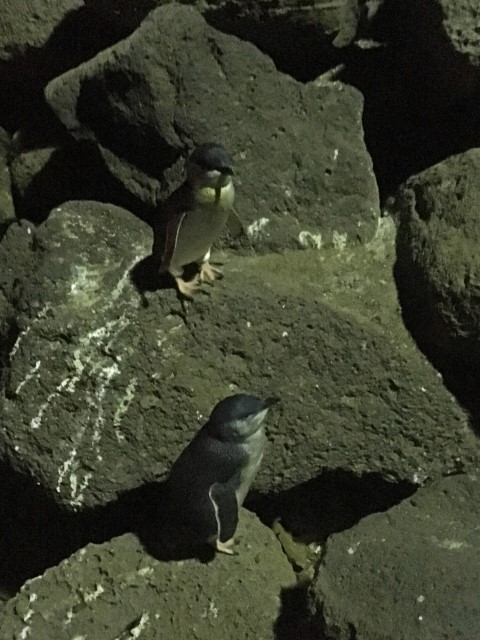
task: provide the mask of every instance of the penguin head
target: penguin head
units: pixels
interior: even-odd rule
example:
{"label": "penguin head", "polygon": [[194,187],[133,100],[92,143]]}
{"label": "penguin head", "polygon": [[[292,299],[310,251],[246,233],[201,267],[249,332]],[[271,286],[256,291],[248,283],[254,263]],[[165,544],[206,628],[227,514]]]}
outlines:
{"label": "penguin head", "polygon": [[215,189],[221,189],[232,182],[233,170],[233,163],[231,157],[222,145],[215,143],[207,143],[199,146],[194,150],[188,159],[186,165],[187,179],[192,188],[196,190],[202,189],[207,187]]}
{"label": "penguin head", "polygon": [[210,435],[220,440],[225,441],[240,442],[246,440],[260,429],[268,411],[269,407],[278,402],[278,399],[272,398],[263,401],[254,396],[243,394],[237,394],[228,397],[219,402],[214,408],[211,414],[208,422],[205,426]]}

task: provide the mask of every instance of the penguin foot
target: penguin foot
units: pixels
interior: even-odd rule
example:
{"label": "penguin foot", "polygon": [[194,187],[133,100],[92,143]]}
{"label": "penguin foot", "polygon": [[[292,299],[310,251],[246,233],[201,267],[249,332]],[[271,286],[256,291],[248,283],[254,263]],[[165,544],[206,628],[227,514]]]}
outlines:
{"label": "penguin foot", "polygon": [[194,295],[198,290],[200,288],[201,282],[197,275],[193,280],[186,281],[181,277],[175,277],[175,281],[178,289],[181,294],[187,298],[192,299]]}
{"label": "penguin foot", "polygon": [[205,282],[212,283],[215,279],[223,277],[222,271],[214,267],[207,261],[204,261],[201,265],[199,277],[201,282]]}
{"label": "penguin foot", "polygon": [[215,545],[216,550],[219,552],[224,553],[230,555],[235,555],[235,554],[234,550],[230,547],[232,547],[234,543],[234,539],[232,537],[231,539],[225,542],[221,542],[221,541],[217,539]]}

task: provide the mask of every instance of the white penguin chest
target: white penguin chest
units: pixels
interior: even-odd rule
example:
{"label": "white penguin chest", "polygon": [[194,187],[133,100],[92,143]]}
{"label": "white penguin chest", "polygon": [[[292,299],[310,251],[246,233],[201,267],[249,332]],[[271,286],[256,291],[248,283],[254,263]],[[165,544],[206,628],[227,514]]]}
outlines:
{"label": "white penguin chest", "polygon": [[247,462],[240,472],[239,484],[236,490],[237,503],[239,508],[242,506],[251,485],[257,473],[263,458],[266,441],[265,430],[261,428],[243,443],[242,447],[249,457]]}
{"label": "white penguin chest", "polygon": [[188,211],[183,219],[178,233],[174,252],[171,262],[171,268],[177,270],[193,262],[203,262],[213,243],[220,237],[225,226],[234,200],[234,193],[233,182],[221,190],[218,201],[215,197],[215,190],[209,188],[208,193],[199,194],[197,201],[190,211]]}

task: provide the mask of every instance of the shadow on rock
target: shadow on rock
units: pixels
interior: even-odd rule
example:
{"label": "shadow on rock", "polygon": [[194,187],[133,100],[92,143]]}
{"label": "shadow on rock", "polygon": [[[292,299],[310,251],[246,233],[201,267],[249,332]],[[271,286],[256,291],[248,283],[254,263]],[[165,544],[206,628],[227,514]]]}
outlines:
{"label": "shadow on rock", "polygon": [[466,348],[456,354],[447,351],[440,340],[436,340],[436,334],[431,321],[431,316],[423,304],[411,292],[417,290],[413,278],[405,281],[405,274],[400,273],[400,267],[397,260],[394,270],[394,275],[397,285],[403,321],[406,327],[419,349],[433,366],[441,375],[445,386],[463,408],[468,412],[471,426],[475,433],[480,437],[480,396],[478,392],[478,382],[480,378],[480,362],[475,361],[472,357],[472,352]]}
{"label": "shadow on rock", "polygon": [[143,306],[148,306],[148,302],[144,295],[147,292],[153,292],[160,289],[173,288],[173,283],[170,274],[158,275],[158,263],[151,254],[137,262],[130,272],[130,280],[141,298]]}
{"label": "shadow on rock", "polygon": [[121,494],[118,499],[103,507],[86,509],[79,513],[66,510],[53,501],[41,487],[30,479],[20,475],[4,465],[0,470],[0,518],[2,525],[0,531],[0,600],[10,597],[16,593],[26,580],[42,574],[48,568],[56,565],[79,549],[90,543],[100,544],[127,532],[135,533],[147,552],[159,560],[166,561],[196,558],[203,563],[211,561],[216,553],[206,545],[199,546],[192,543],[191,538],[171,526],[165,515],[168,511],[166,494],[163,482],[153,482]]}
{"label": "shadow on rock", "polygon": [[[67,12],[55,27],[45,43],[39,47],[30,46],[22,47],[22,53],[9,56],[0,62],[0,80],[2,84],[2,100],[0,104],[0,119],[4,127],[12,131],[27,126],[41,127],[50,124],[53,120],[51,111],[46,105],[43,94],[43,88],[49,80],[91,58],[105,48],[112,45],[126,35],[127,31],[119,25],[100,18],[97,13],[84,6]],[[34,13],[23,18],[35,25]]]}
{"label": "shadow on rock", "polygon": [[117,205],[129,210],[141,219],[147,220],[150,214],[144,205],[121,184],[108,169],[96,145],[89,141],[71,141],[58,148],[51,147],[28,150],[21,153],[14,159],[11,166],[12,182],[12,189],[17,215],[38,223],[45,221],[53,208],[69,200],[94,200]]}
{"label": "shadow on rock", "polygon": [[77,513],[63,509],[49,497],[42,487],[27,477],[21,476],[5,465],[0,470],[0,517],[2,524],[0,531],[0,597],[9,597],[17,591],[27,579],[40,575],[48,568],[57,564],[75,551],[89,543],[102,543],[113,537],[142,526],[142,522],[148,510],[148,501],[152,495],[151,487],[143,487],[130,491],[106,507],[87,510]]}
{"label": "shadow on rock", "polygon": [[[90,543],[100,544],[127,532],[135,532],[147,552],[160,561],[168,561],[196,558],[204,564],[213,560],[216,552],[207,545],[199,545],[192,540],[193,532],[178,528],[169,515],[168,498],[164,482],[152,482],[122,494],[114,501],[104,506],[76,513],[62,508],[35,482],[4,465],[0,470],[0,516],[2,524],[0,531],[0,598],[10,597],[29,579],[42,574],[48,568],[56,565],[79,549]],[[253,496],[249,501],[249,506],[267,525],[280,517],[285,526],[295,535],[311,540],[322,541],[331,533],[350,527],[366,514],[387,509],[414,492],[414,487],[406,483],[394,485],[373,474],[362,479],[356,478],[345,472],[339,471],[326,474],[322,477],[276,496]],[[294,604],[303,596],[295,591],[283,594],[282,616],[293,624],[304,624],[305,616],[298,617],[294,610],[302,608]],[[280,639],[288,638],[283,618],[278,624]]]}
{"label": "shadow on rock", "polygon": [[[143,307],[147,308],[149,303],[145,295],[146,292],[153,292],[165,289],[173,289],[177,292],[177,297],[183,304],[186,300],[177,290],[174,279],[169,273],[161,274],[158,273],[158,262],[151,254],[137,262],[130,272],[130,280],[138,293]],[[184,270],[184,277],[187,281],[194,277],[198,272],[198,265],[192,264],[186,266]],[[208,295],[208,289],[204,288],[198,292],[204,295]]]}
{"label": "shadow on rock", "polygon": [[315,479],[276,495],[264,495],[252,493],[246,502],[246,506],[257,514],[265,524],[271,527],[276,519],[280,519],[283,525],[292,535],[306,543],[322,543],[330,534],[350,528],[368,514],[384,511],[416,492],[417,486],[407,482],[390,482],[376,472],[359,477],[350,472],[339,469],[325,472]]}
{"label": "shadow on rock", "polygon": [[281,601],[281,609],[275,625],[275,640],[327,640],[318,623],[314,618],[308,606],[308,584],[299,584],[289,588],[282,589],[280,597]]}

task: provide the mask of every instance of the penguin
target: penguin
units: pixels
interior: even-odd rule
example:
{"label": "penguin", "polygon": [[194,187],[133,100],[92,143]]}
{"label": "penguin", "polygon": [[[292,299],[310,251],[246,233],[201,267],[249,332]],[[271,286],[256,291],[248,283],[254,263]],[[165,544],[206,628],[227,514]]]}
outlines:
{"label": "penguin", "polygon": [[225,398],[215,406],[207,422],[196,434],[174,463],[166,482],[173,518],[179,528],[188,530],[190,538],[194,545],[211,544],[217,552],[233,554],[234,535],[238,524],[239,510],[245,499],[263,458],[266,439],[263,423],[269,408],[279,400],[274,398],[263,401],[253,395],[237,394]]}
{"label": "penguin", "polygon": [[[227,224],[234,237],[243,233],[243,226],[234,209],[235,192],[233,180],[233,163],[231,157],[222,145],[215,143],[206,143],[197,147],[189,157],[186,164],[186,179],[182,185],[170,195],[162,206],[161,215],[154,227],[154,237],[152,255],[157,266],[159,274],[170,273],[175,280],[179,293],[190,299],[203,282],[213,283],[216,278],[223,274],[209,263],[212,244],[219,238]],[[198,264],[198,272],[192,280],[186,281],[183,276],[185,267],[193,263]]]}

